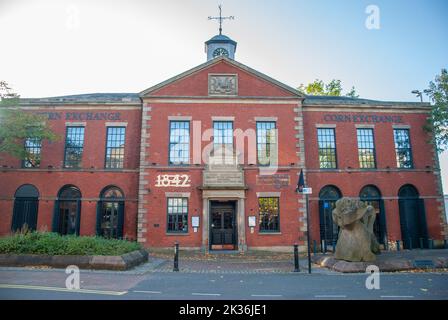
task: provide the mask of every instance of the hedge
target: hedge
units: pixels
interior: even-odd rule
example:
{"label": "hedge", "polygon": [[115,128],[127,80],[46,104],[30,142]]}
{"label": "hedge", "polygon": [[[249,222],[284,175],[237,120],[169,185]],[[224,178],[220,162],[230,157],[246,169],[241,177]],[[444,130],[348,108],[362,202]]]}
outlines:
{"label": "hedge", "polygon": [[28,232],[27,234],[19,233],[6,237],[0,238],[0,254],[28,254],[63,255],[109,255],[116,256],[142,249],[141,245],[135,242],[131,242],[126,240],[109,239],[93,236],[82,236],[68,235],[62,236],[57,233],[45,232]]}

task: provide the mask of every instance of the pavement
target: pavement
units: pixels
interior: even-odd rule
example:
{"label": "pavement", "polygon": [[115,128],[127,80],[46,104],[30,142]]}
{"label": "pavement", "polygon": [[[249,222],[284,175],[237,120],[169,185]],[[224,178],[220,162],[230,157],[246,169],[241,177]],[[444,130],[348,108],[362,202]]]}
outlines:
{"label": "pavement", "polygon": [[[431,299],[448,300],[448,274],[443,270],[394,272],[380,272],[378,280],[378,289],[367,289],[366,284],[370,275],[365,273],[352,274],[342,274],[313,264],[312,274],[308,274],[306,257],[300,256],[300,272],[294,272],[293,255],[288,253],[275,254],[271,253],[262,253],[242,255],[234,254],[220,256],[180,251],[179,272],[173,272],[172,252],[150,252],[150,261],[128,271],[80,270],[80,289],[66,289],[67,276],[65,269],[0,267],[0,299],[118,299],[157,300],[292,300],[300,299],[311,300],[357,299],[378,300],[404,300]],[[427,257],[428,252],[403,252],[404,256]]]}
{"label": "pavement", "polygon": [[348,262],[334,259],[333,254],[321,254],[313,255],[312,261],[318,265],[333,271],[351,273],[364,272],[369,265],[375,265],[382,271],[395,272],[404,271],[421,270],[448,271],[448,249],[422,250],[417,249],[415,250],[389,251],[384,251],[380,254],[376,256],[376,260],[372,262]]}

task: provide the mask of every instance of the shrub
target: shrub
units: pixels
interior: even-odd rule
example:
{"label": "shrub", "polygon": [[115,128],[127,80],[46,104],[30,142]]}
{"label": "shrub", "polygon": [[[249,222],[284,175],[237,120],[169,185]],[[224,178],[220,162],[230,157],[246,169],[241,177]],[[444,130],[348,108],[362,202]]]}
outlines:
{"label": "shrub", "polygon": [[141,249],[140,244],[125,240],[109,239],[93,236],[76,236],[72,235],[62,236],[56,233],[46,232],[27,232],[25,233],[17,233],[11,236],[0,238],[0,254],[36,254],[59,255],[121,255],[133,251]]}

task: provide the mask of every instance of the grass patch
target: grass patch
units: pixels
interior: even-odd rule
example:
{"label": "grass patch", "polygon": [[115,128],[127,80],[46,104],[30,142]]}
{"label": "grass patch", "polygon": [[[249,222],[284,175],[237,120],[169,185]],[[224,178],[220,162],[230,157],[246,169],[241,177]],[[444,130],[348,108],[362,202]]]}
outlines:
{"label": "grass patch", "polygon": [[29,232],[25,233],[19,233],[9,236],[0,238],[0,254],[25,254],[60,255],[110,255],[114,256],[123,254],[142,249],[141,245],[136,242],[132,242],[125,240],[109,239],[93,236],[80,236],[70,235],[62,236],[57,233],[45,232]]}

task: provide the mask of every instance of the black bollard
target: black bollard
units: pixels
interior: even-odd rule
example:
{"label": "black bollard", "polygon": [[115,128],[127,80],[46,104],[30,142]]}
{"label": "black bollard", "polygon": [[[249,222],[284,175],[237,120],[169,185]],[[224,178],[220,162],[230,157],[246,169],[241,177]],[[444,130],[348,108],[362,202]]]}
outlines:
{"label": "black bollard", "polygon": [[429,239],[429,246],[428,244],[429,249],[433,249],[434,247],[434,240],[433,239]]}
{"label": "black bollard", "polygon": [[397,251],[400,251],[400,240],[396,240],[397,247]]}
{"label": "black bollard", "polygon": [[325,239],[323,240],[324,250],[323,252],[326,253],[327,251],[327,243]]}
{"label": "black bollard", "polygon": [[409,245],[408,249],[411,250],[413,249],[412,242],[412,238],[407,239],[409,240]]}
{"label": "black bollard", "polygon": [[332,247],[333,245],[333,255],[335,253],[336,247],[336,241],[333,240]]}
{"label": "black bollard", "polygon": [[448,249],[448,241],[446,238],[444,241],[444,248],[447,249]]}
{"label": "black bollard", "polygon": [[420,240],[420,244],[419,242],[420,246],[420,249],[423,249],[423,238],[418,239]]}
{"label": "black bollard", "polygon": [[295,267],[294,272],[300,272],[299,261],[298,244],[294,244],[294,263]]}
{"label": "black bollard", "polygon": [[175,245],[174,259],[174,263],[173,272],[178,272],[179,270],[178,266],[179,252],[179,244],[176,240]]}
{"label": "black bollard", "polygon": [[315,240],[313,240],[313,253],[316,254],[317,250],[317,241]]}

